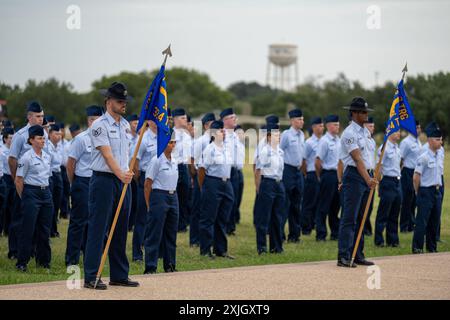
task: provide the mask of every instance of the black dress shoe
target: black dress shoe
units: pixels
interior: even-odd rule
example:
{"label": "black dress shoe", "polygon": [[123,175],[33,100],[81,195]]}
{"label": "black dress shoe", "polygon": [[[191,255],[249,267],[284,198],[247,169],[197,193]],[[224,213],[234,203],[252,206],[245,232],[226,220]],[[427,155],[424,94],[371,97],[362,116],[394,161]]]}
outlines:
{"label": "black dress shoe", "polygon": [[287,242],[290,243],[300,243],[300,239],[288,239]]}
{"label": "black dress shoe", "polygon": [[101,281],[103,280],[100,279],[97,284],[97,286],[95,286],[96,281],[85,282],[84,284],[84,288],[99,290],[106,290],[107,288],[106,284]]}
{"label": "black dress shoe", "polygon": [[385,244],[383,243],[375,243],[375,246],[379,248],[381,248],[385,247]]}
{"label": "black dress shoe", "polygon": [[415,254],[420,254],[424,253],[423,249],[421,249],[413,248],[412,253]]}
{"label": "black dress shoe", "polygon": [[46,269],[50,269],[50,264],[45,264],[47,263],[43,264],[39,263],[38,265],[37,263],[37,267]]}
{"label": "black dress shoe", "polygon": [[157,269],[153,267],[149,268],[147,268],[144,270],[144,274],[155,274],[157,273]]}
{"label": "black dress shoe", "polygon": [[139,287],[139,283],[135,281],[133,281],[129,278],[128,278],[124,280],[109,281],[109,285],[114,286],[134,287]]}
{"label": "black dress shoe", "polygon": [[27,272],[27,266],[18,264],[17,266],[16,264],[16,269],[19,271],[23,272]]}
{"label": "black dress shoe", "polygon": [[17,258],[18,257],[14,254],[8,253],[8,259],[12,260],[16,260]]}
{"label": "black dress shoe", "polygon": [[394,248],[399,247],[399,243],[392,243],[387,246],[389,246]]}
{"label": "black dress shoe", "polygon": [[316,242],[326,242],[326,239],[324,238],[318,238],[317,237]]}
{"label": "black dress shoe", "polygon": [[356,268],[357,267],[355,263],[351,263],[351,260],[350,260],[343,258],[339,258],[337,262],[337,266],[342,267],[352,268]]}
{"label": "black dress shoe", "polygon": [[375,263],[367,260],[365,259],[356,259],[355,258],[354,263],[358,265],[368,266],[375,265]]}
{"label": "black dress shoe", "polygon": [[232,260],[236,259],[235,258],[235,257],[230,255],[226,253],[222,253],[224,254],[216,254],[216,256]]}
{"label": "black dress shoe", "polygon": [[142,263],[143,261],[143,259],[141,258],[134,258],[133,257],[132,262],[138,263]]}
{"label": "black dress shoe", "polygon": [[190,244],[190,247],[193,248],[198,248],[199,246],[199,244],[198,243],[197,243]]}
{"label": "black dress shoe", "polygon": [[269,251],[271,252],[269,253],[278,254],[282,254],[283,253],[283,249],[277,250],[278,249],[273,249]]}
{"label": "black dress shoe", "polygon": [[165,266],[164,271],[167,273],[174,272],[178,272],[178,271],[175,267],[174,265],[170,265],[166,267]]}
{"label": "black dress shoe", "polygon": [[215,256],[210,252],[202,254],[201,255],[201,256],[206,257],[210,259],[215,259]]}

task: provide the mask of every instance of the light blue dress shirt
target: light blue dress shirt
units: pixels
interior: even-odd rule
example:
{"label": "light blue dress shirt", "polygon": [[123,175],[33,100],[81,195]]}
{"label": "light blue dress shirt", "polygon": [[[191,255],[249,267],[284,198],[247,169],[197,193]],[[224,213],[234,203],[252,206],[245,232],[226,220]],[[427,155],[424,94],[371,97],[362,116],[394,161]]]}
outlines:
{"label": "light blue dress shirt", "polygon": [[61,172],[61,168],[63,156],[63,154],[61,151],[62,147],[63,146],[58,144],[56,147],[50,140],[47,147],[47,152],[50,154],[51,158],[51,168],[52,172],[56,172],[57,173]]}
{"label": "light blue dress shirt", "polygon": [[38,156],[34,150],[31,149],[25,152],[18,162],[18,167],[16,175],[24,178],[24,184],[35,186],[49,186],[49,178],[52,174],[51,169],[51,156],[43,150],[41,156]]}
{"label": "light blue dress shirt", "polygon": [[[401,174],[401,169],[400,165],[401,161],[401,153],[398,144],[392,142],[388,140],[386,142],[385,152],[381,164],[381,171],[384,176],[391,177],[400,178]],[[378,160],[381,154],[382,145],[378,149]]]}
{"label": "light blue dress shirt", "polygon": [[153,157],[157,155],[157,135],[149,129],[144,133],[144,134],[137,156],[138,161],[139,159],[139,170],[145,172],[147,169],[149,164]]}
{"label": "light blue dress shirt", "polygon": [[366,168],[370,168],[371,164],[370,157],[374,157],[370,152],[368,136],[369,138],[370,134],[368,129],[352,121],[347,127],[344,131],[341,137],[341,155],[344,167],[350,166],[357,167],[353,159],[350,154],[353,150],[359,149]]}
{"label": "light blue dress shirt", "polygon": [[200,168],[205,168],[206,172],[206,175],[215,177],[220,178],[225,178],[229,179],[231,174],[232,163],[232,159],[227,149],[223,146],[219,146],[215,143],[211,142],[205,149],[203,152],[202,161],[199,165]]}
{"label": "light blue dress shirt", "polygon": [[433,153],[428,147],[426,152],[425,152],[418,158],[416,166],[415,171],[421,175],[420,184],[421,187],[440,186],[442,185],[442,177],[444,168],[443,163],[440,159],[439,152]]}
{"label": "light blue dress shirt", "polygon": [[178,165],[177,161],[173,158],[169,161],[163,152],[159,158],[155,156],[152,158],[148,166],[145,174],[145,178],[153,181],[152,185],[152,189],[156,189],[168,191],[175,191],[177,186],[178,178]]}
{"label": "light blue dress shirt", "polygon": [[422,147],[421,143],[419,139],[409,134],[406,138],[402,140],[400,144],[400,148],[401,156],[403,160],[403,166],[410,169],[414,169],[416,166],[418,158],[422,152]]}
{"label": "light blue dress shirt", "polygon": [[272,179],[281,180],[283,176],[284,164],[284,156],[283,158],[284,153],[282,149],[278,146],[275,148],[266,143],[260,150],[259,162],[255,169],[260,169],[261,175]]}
{"label": "light blue dress shirt", "polygon": [[87,129],[75,137],[72,141],[68,156],[76,161],[75,170],[75,175],[81,177],[92,177],[92,169],[90,169],[91,162],[92,148],[92,143],[89,131],[91,129]]}
{"label": "light blue dress shirt", "polygon": [[305,150],[304,159],[306,160],[307,172],[315,172],[315,161],[317,153],[318,146],[319,144],[320,138],[313,134],[311,137],[306,140],[305,145]]}
{"label": "light blue dress shirt", "polygon": [[112,172],[101,153],[97,148],[101,146],[110,146],[114,157],[122,171],[129,171],[129,158],[128,158],[130,147],[130,140],[129,136],[130,128],[128,121],[121,117],[119,122],[116,122],[112,116],[107,112],[94,121],[91,127],[90,134],[92,146],[92,155],[90,168],[95,171],[112,173]]}
{"label": "light blue dress shirt", "polygon": [[322,163],[322,168],[325,170],[337,170],[339,158],[340,139],[338,135],[334,136],[327,132],[320,140],[317,148],[316,157],[320,159]]}
{"label": "light blue dress shirt", "polygon": [[292,127],[288,128],[290,129],[284,131],[281,136],[281,141],[280,146],[284,153],[284,162],[289,165],[297,167],[301,166],[303,161],[305,149],[305,142],[304,133],[300,130],[296,130]]}

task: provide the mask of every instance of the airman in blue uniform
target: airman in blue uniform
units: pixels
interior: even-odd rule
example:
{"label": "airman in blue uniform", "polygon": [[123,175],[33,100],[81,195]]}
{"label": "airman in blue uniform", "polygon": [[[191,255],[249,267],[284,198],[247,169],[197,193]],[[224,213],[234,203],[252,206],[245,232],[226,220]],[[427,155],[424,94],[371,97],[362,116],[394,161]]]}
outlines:
{"label": "airman in blue uniform", "polygon": [[255,204],[254,217],[254,223],[256,230],[256,238],[258,254],[262,254],[267,253],[267,244],[266,237],[269,233],[270,245],[269,249],[271,253],[279,253],[283,252],[282,243],[282,223],[284,214],[282,209],[285,203],[285,188],[282,182],[284,165],[283,152],[279,145],[280,137],[278,124],[268,123],[267,128],[266,144],[260,149],[259,160],[256,169],[256,174],[259,178],[259,185],[257,185],[258,198]]}
{"label": "airman in blue uniform", "polygon": [[58,219],[58,215],[61,204],[63,193],[63,181],[61,173],[62,159],[63,155],[61,151],[62,144],[59,144],[61,138],[60,129],[58,125],[52,123],[49,127],[49,141],[47,146],[47,150],[51,157],[51,167],[52,175],[50,178],[50,190],[52,195],[53,203],[53,216],[51,232],[51,237],[59,237],[59,233],[57,227]]}
{"label": "airman in blue uniform", "polygon": [[320,189],[318,197],[318,209],[316,219],[316,241],[322,241],[326,240],[327,232],[326,221],[327,215],[331,233],[330,240],[337,240],[339,232],[339,220],[338,216],[340,208],[340,194],[338,190],[338,181],[337,170],[338,166],[340,145],[339,130],[339,117],[336,115],[328,115],[324,120],[328,132],[321,138],[317,148],[315,168],[320,181]]}
{"label": "airman in blue uniform", "polygon": [[[375,130],[375,126],[373,117],[368,117],[367,122],[363,125],[369,130],[368,142],[369,156],[370,156],[369,160],[369,164],[367,168],[371,177],[374,177],[375,161],[376,142],[373,137]],[[372,227],[370,219],[373,209],[374,197],[370,204],[368,213],[364,228],[364,233],[367,237],[372,235]],[[365,210],[365,206],[362,206],[362,210]]]}
{"label": "airman in blue uniform", "polygon": [[8,163],[8,159],[10,151],[11,143],[15,132],[12,127],[5,127],[2,131],[2,144],[0,148],[2,153],[3,175],[2,179],[4,183],[4,195],[2,211],[2,220],[1,222],[2,228],[0,228],[0,234],[2,231],[5,235],[9,235],[9,229],[13,212],[14,199],[16,194],[14,181],[11,176],[11,172]]}
{"label": "airman in blue uniform", "polygon": [[[129,167],[130,127],[128,122],[121,116],[125,114],[127,103],[130,99],[125,85],[119,82],[114,82],[108,89],[101,91],[105,97],[106,113],[93,122],[90,132],[92,147],[91,163],[90,167],[93,171],[89,184],[89,199],[88,208],[89,212],[86,250],[84,260],[85,287],[104,291],[108,287],[100,280],[96,285],[96,277],[100,264],[106,237],[110,228],[117,208],[124,184],[128,185],[134,176]],[[126,253],[126,245],[130,204],[130,191],[127,185],[128,189],[121,208],[110,246],[109,251],[110,277],[110,285],[133,287],[139,286],[138,282],[132,281],[128,278],[129,270],[129,265]]]}
{"label": "airman in blue uniform", "polygon": [[[401,185],[400,181],[401,173],[400,165],[401,159],[401,153],[398,144],[400,137],[400,132],[396,132],[391,134],[386,142],[385,152],[381,164],[381,172],[383,176],[379,186],[379,195],[380,199],[375,224],[375,235],[374,242],[376,246],[384,246],[385,242],[383,236],[384,229],[386,229],[386,246],[399,247],[399,242],[398,229],[400,210],[402,199]],[[378,151],[378,158],[381,154],[381,146]]]}
{"label": "airman in blue uniform", "polygon": [[144,244],[145,231],[147,223],[147,212],[144,191],[145,173],[152,159],[157,153],[157,127],[154,121],[148,120],[149,129],[144,134],[137,156],[134,169],[135,177],[138,181],[137,200],[137,211],[133,233],[132,248],[132,260],[138,262],[143,261],[143,255],[142,248]]}
{"label": "airman in blue uniform", "polygon": [[145,230],[145,239],[144,243],[145,253],[145,269],[144,274],[149,274],[156,273],[157,267],[158,257],[163,257],[163,267],[165,272],[176,272],[176,243],[178,228],[178,223],[179,205],[176,190],[178,179],[178,163],[172,156],[172,152],[176,144],[175,136],[172,131],[172,137],[163,153],[158,157],[155,155],[148,166],[145,175],[145,197],[146,207],[148,211],[148,221]]}
{"label": "airman in blue uniform", "polygon": [[187,116],[186,111],[182,108],[173,109],[171,114],[172,114],[174,125],[174,129],[177,141],[173,156],[178,162],[179,177],[177,190],[177,194],[180,208],[178,230],[180,232],[187,232],[187,228],[189,219],[189,208],[188,204],[189,200],[189,187],[191,179],[188,166],[191,165],[192,151],[192,139],[187,130]]}
{"label": "airman in blue uniform", "polygon": [[90,129],[94,121],[103,115],[103,107],[92,105],[86,108],[87,123],[88,128],[73,138],[68,156],[67,165],[67,172],[69,181],[71,185],[71,192],[72,208],[70,216],[67,239],[67,244],[65,256],[65,262],[67,266],[72,265],[78,265],[80,258],[80,252],[85,253],[88,221],[88,215],[89,183],[92,175],[91,162],[92,144],[90,136]]}
{"label": "airman in blue uniform", "polygon": [[304,192],[309,197],[303,197],[301,222],[302,228],[302,234],[309,235],[315,227],[315,222],[317,207],[317,202],[320,189],[320,185],[316,171],[315,164],[317,149],[324,130],[324,126],[321,117],[314,117],[311,121],[311,125],[312,135],[306,140],[305,145],[304,161],[306,162],[306,176]]}
{"label": "airman in blue uniform", "polygon": [[[34,125],[42,125],[44,118],[44,112],[40,104],[35,101],[33,101],[27,104],[27,118],[28,122],[26,126],[21,129],[14,135],[11,146],[8,161],[11,174],[11,178],[15,181],[18,162],[25,152],[31,149],[31,147],[28,143],[28,129]],[[9,249],[8,258],[13,259],[17,258],[18,242],[20,237],[22,221],[21,199],[16,192],[14,203],[14,209],[12,214],[8,240]],[[46,131],[44,133],[45,137],[47,137]]]}
{"label": "airman in blue uniform", "polygon": [[[400,231],[405,233],[414,231],[415,220],[416,200],[414,189],[413,180],[414,171],[417,163],[417,160],[422,152],[422,145],[418,137],[413,136],[412,134],[409,134],[400,144],[400,149],[402,160],[401,182],[403,199],[402,197],[400,220]],[[421,132],[420,123],[416,121],[416,129],[419,136]]]}
{"label": "airman in blue uniform", "polygon": [[194,141],[194,162],[196,171],[193,177],[193,182],[194,186],[193,191],[193,203],[191,215],[191,219],[189,233],[190,231],[189,240],[190,246],[199,246],[199,220],[200,216],[201,196],[201,191],[198,182],[198,166],[202,160],[202,155],[204,150],[210,142],[211,138],[209,130],[212,122],[216,120],[214,113],[206,113],[201,120],[204,133]]}
{"label": "airman in blue uniform", "polygon": [[[135,175],[135,177],[130,184],[131,192],[131,208],[128,226],[129,231],[133,230],[137,218],[138,206],[138,181]],[[136,114],[132,114],[126,118],[130,125],[130,130],[131,130],[129,134],[130,144],[129,158],[131,162],[138,139],[138,135],[136,131],[137,126],[139,118]]]}
{"label": "airman in blue uniform", "polygon": [[442,134],[440,129],[435,122],[431,122],[425,129],[428,139],[429,146],[423,154],[418,158],[414,174],[414,184],[417,200],[417,213],[412,245],[412,253],[423,253],[424,237],[426,240],[426,248],[428,252],[437,252],[437,239],[440,221],[440,217],[442,202],[442,194],[441,190],[442,184],[442,178],[444,167],[443,161],[440,161],[439,150],[442,145]]}
{"label": "airman in blue uniform", "polygon": [[285,187],[286,198],[284,217],[282,224],[282,229],[284,234],[284,227],[288,219],[289,227],[288,242],[300,242],[301,228],[300,222],[301,214],[301,207],[304,188],[304,177],[302,167],[303,163],[305,143],[304,134],[302,130],[304,123],[303,114],[300,109],[294,109],[288,112],[291,124],[290,128],[282,133],[280,147],[284,153],[284,158],[283,183]]}
{"label": "airman in blue uniform", "polygon": [[59,122],[58,125],[60,129],[61,137],[60,141],[58,145],[58,150],[60,151],[62,159],[61,166],[60,170],[61,170],[62,183],[63,189],[62,195],[58,210],[60,210],[59,216],[63,219],[68,219],[71,211],[70,187],[70,183],[68,179],[66,166],[67,162],[68,155],[72,141],[65,139],[66,134],[65,131],[65,125],[63,122]]}
{"label": "airman in blue uniform", "polygon": [[[230,214],[233,208],[234,197],[232,185],[230,179],[233,160],[228,149],[224,145],[225,134],[222,121],[214,121],[210,126],[212,142],[207,146],[203,152],[202,161],[199,165],[198,177],[201,190],[201,207],[199,224],[200,238],[200,254],[214,259],[213,253],[218,256],[233,259],[228,253],[227,239],[226,234],[226,225]],[[211,251],[212,246],[214,252]]]}
{"label": "airman in blue uniform", "polygon": [[51,260],[50,236],[50,232],[52,220],[53,208],[52,196],[49,187],[49,179],[51,175],[51,156],[44,151],[45,143],[45,137],[43,128],[39,125],[34,125],[29,127],[27,140],[31,148],[23,154],[19,161],[15,181],[17,193],[22,198],[21,205],[22,217],[20,226],[21,230],[18,243],[18,253],[16,267],[19,271],[25,272],[33,250],[33,240],[36,239],[36,260],[37,266],[49,269]]}
{"label": "airman in blue uniform", "polygon": [[363,251],[364,247],[364,236],[361,237],[354,263],[351,262],[352,253],[354,248],[358,232],[359,225],[362,220],[361,208],[365,205],[364,199],[367,199],[371,187],[377,186],[377,180],[370,176],[367,168],[370,164],[370,152],[368,147],[369,143],[368,139],[369,133],[363,124],[367,121],[368,115],[368,111],[372,111],[368,106],[367,102],[362,97],[357,97],[352,100],[350,106],[343,108],[348,109],[352,120],[350,124],[344,131],[341,137],[341,145],[342,159],[344,167],[344,172],[342,189],[343,195],[343,211],[341,216],[340,223],[338,246],[338,260],[337,265],[343,267],[356,267],[356,264],[363,265],[373,265],[373,263],[365,259]]}

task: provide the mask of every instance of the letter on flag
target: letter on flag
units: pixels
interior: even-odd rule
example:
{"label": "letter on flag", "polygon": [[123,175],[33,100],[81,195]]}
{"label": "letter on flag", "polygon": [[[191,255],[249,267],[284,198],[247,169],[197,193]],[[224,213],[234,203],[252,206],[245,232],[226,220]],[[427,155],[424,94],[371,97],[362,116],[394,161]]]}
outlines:
{"label": "letter on flag", "polygon": [[384,139],[386,141],[389,136],[393,133],[399,131],[401,127],[406,130],[412,134],[417,137],[416,122],[403,87],[403,78],[398,84],[394,99],[391,106],[389,118]]}
{"label": "letter on flag", "polygon": [[151,120],[155,122],[157,126],[157,154],[158,158],[162,154],[170,140],[170,131],[168,123],[168,107],[165,77],[164,73],[165,69],[164,64],[152,82],[144,100],[141,111],[137,128],[138,132],[146,120]]}

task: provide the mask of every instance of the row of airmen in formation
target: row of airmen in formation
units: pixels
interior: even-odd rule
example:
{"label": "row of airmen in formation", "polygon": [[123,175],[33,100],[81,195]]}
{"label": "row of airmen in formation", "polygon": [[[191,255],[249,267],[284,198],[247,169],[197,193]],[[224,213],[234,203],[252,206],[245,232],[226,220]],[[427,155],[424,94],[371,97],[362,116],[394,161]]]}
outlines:
{"label": "row of airmen in formation", "polygon": [[[165,272],[176,272],[176,233],[189,230],[190,246],[199,246],[200,254],[212,259],[219,257],[234,259],[228,252],[227,235],[233,235],[240,220],[240,206],[243,190],[243,168],[245,161],[245,135],[232,108],[224,109],[217,120],[213,113],[206,113],[202,119],[204,134],[195,139],[192,123],[183,108],[172,110],[173,129],[171,139],[164,153],[157,157],[157,125],[149,120],[133,168],[128,167],[138,140],[136,115],[123,119],[130,97],[124,84],[116,82],[101,92],[105,97],[105,107],[93,106],[86,108],[88,129],[81,132],[77,125],[70,128],[73,138],[70,142],[62,138],[64,128],[55,124],[52,117],[44,118],[43,108],[35,101],[27,106],[28,124],[17,132],[6,122],[2,131],[1,162],[2,210],[1,227],[8,236],[9,249],[8,258],[17,260],[17,270],[26,271],[29,260],[34,256],[39,267],[50,268],[51,257],[50,236],[57,236],[58,211],[65,212],[64,178],[70,185],[71,207],[65,259],[66,265],[77,265],[83,252],[85,277],[85,287],[93,289],[105,242],[124,183],[129,185],[109,250],[110,284],[133,287],[140,285],[128,277],[129,265],[126,253],[127,232],[133,227],[132,261],[145,261],[145,273],[156,273],[158,258],[162,258]],[[350,123],[339,138],[340,122],[337,115],[311,119],[311,135],[305,142],[303,113],[300,109],[290,110],[289,115],[291,127],[280,134],[277,116],[267,116],[264,130],[255,152],[254,167],[256,194],[253,214],[258,254],[283,252],[283,241],[299,243],[301,234],[307,235],[316,229],[316,241],[325,241],[328,234],[326,223],[327,217],[331,240],[338,240],[338,266],[349,267],[374,264],[364,258],[362,236],[354,264],[351,259],[357,232],[368,198],[370,188],[379,184],[375,176],[376,150],[373,119],[367,115],[371,110],[364,98],[356,97],[348,107]],[[379,192],[380,201],[375,222],[375,246],[399,246],[398,232],[414,232],[412,247],[413,254],[423,252],[425,238],[427,251],[436,253],[439,236],[443,191],[444,154],[441,133],[436,124],[432,123],[426,127],[428,142],[422,146],[418,138],[408,135],[399,145],[400,133],[392,134],[388,139],[382,165]],[[364,233],[371,236],[372,227],[368,218]],[[107,285],[100,281],[95,289],[106,289]],[[284,230],[288,223],[288,235]]]}

